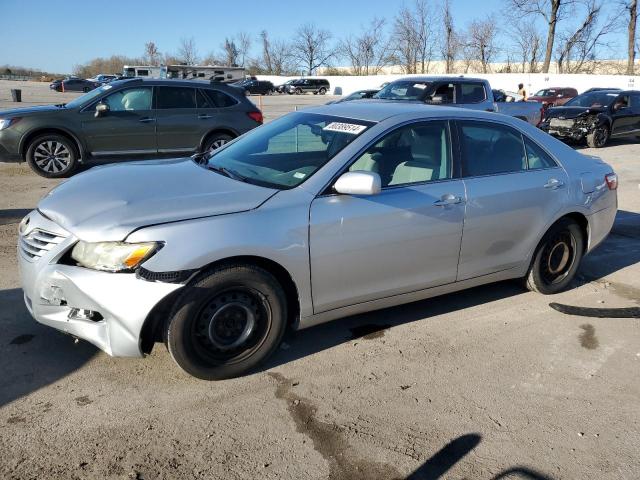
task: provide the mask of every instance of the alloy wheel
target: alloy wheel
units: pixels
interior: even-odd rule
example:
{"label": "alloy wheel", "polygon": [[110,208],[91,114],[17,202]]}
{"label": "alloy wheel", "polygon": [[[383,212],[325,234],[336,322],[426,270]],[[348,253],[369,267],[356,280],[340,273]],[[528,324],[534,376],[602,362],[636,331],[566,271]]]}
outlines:
{"label": "alloy wheel", "polygon": [[55,140],[46,140],[37,145],[34,150],[33,157],[36,164],[42,171],[50,173],[58,173],[68,168],[71,162],[71,153],[67,147],[62,143]]}

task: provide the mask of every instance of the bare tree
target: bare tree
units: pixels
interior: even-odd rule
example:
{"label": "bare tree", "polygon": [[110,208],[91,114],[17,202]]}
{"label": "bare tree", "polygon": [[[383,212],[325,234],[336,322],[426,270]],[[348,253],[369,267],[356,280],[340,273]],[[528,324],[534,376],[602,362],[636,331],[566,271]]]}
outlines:
{"label": "bare tree", "polygon": [[441,37],[442,41],[441,48],[441,54],[445,62],[445,73],[453,73],[455,61],[457,57],[460,46],[460,42],[456,32],[450,4],[450,0],[445,0],[442,10],[442,30]]}
{"label": "bare tree", "polygon": [[544,73],[548,73],[553,53],[557,24],[570,9],[569,8],[577,0],[507,0],[508,8],[512,8],[524,15],[542,16],[548,27],[544,61],[542,71]]}
{"label": "bare tree", "polygon": [[240,32],[236,37],[236,44],[238,52],[238,61],[239,65],[244,67],[252,44],[252,39],[250,34],[245,32]]}
{"label": "bare tree", "polygon": [[335,52],[329,48],[329,42],[332,34],[328,31],[317,27],[313,24],[305,24],[297,29],[294,40],[293,47],[293,53],[300,66],[304,68],[310,76],[319,67],[327,65],[329,60],[334,56]]}
{"label": "bare tree", "polygon": [[637,0],[626,0],[622,2],[625,12],[628,16],[627,33],[627,47],[628,55],[626,73],[628,75],[634,75],[635,64],[636,42],[637,11]]}
{"label": "bare tree", "polygon": [[343,39],[339,42],[338,49],[341,55],[347,59],[351,65],[351,72],[356,75],[361,75],[378,74],[384,66],[389,63],[389,39],[385,36],[384,29],[385,23],[384,19],[374,18],[367,27],[363,28],[360,34],[356,36],[351,35]]}
{"label": "bare tree", "polygon": [[161,55],[157,46],[154,41],[150,41],[145,43],[145,47],[144,60],[145,64],[153,65],[157,65],[160,63]]}
{"label": "bare tree", "polygon": [[185,38],[183,37],[180,41],[180,43],[177,55],[180,60],[184,63],[188,65],[193,65],[197,64],[198,60],[198,54],[194,38]]}
{"label": "bare tree", "polygon": [[520,21],[514,24],[513,29],[509,32],[509,36],[513,39],[514,57],[520,58],[521,69],[522,73],[529,72],[533,73],[537,72],[539,62],[542,49],[542,39],[535,25],[531,22],[524,21]]}
{"label": "bare tree", "polygon": [[468,28],[466,41],[467,53],[472,59],[480,63],[480,67],[483,73],[489,73],[490,69],[490,64],[495,58],[499,50],[497,42],[498,29],[497,26],[497,20],[494,15],[490,15],[482,20],[475,20],[470,23]]}
{"label": "bare tree", "polygon": [[222,48],[224,60],[224,64],[228,66],[238,66],[239,56],[239,51],[233,39],[225,38]]}
{"label": "bare tree", "polygon": [[271,47],[267,30],[262,30],[259,35],[262,45],[262,62],[264,69],[267,73],[272,74],[273,72],[273,66],[271,58]]}
{"label": "bare tree", "polygon": [[603,4],[595,0],[589,0],[585,5],[586,10],[584,18],[575,30],[568,30],[560,36],[557,52],[558,73],[577,73],[582,72],[591,73],[595,70],[598,48],[607,45],[604,41],[604,37],[616,30],[616,18],[612,16],[601,21],[603,14]]}
{"label": "bare tree", "polygon": [[407,73],[428,73],[435,49],[435,35],[432,18],[434,14],[429,7],[426,0],[415,0],[411,8],[406,6],[402,7],[395,18],[394,23],[393,40],[397,47],[395,54],[399,62]]}
{"label": "bare tree", "polygon": [[294,58],[290,44],[280,40],[271,41],[267,31],[263,30],[259,35],[262,46],[262,53],[260,59],[254,59],[250,61],[250,70],[272,75],[284,75],[293,73],[294,69]]}

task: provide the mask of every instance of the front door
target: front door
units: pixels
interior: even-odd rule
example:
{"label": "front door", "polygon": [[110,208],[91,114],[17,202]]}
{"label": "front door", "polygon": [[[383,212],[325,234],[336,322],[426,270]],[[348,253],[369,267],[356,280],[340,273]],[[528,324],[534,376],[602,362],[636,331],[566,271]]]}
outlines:
{"label": "front door", "polygon": [[612,106],[612,124],[611,135],[612,137],[629,135],[634,128],[636,117],[631,106],[630,95],[628,94],[624,94],[617,97]]}
{"label": "front door", "polygon": [[391,132],[373,145],[349,167],[349,171],[370,171],[380,174],[383,189],[378,195],[358,196],[331,194],[321,195],[312,202],[310,214],[310,257],[314,307],[316,313],[371,300],[455,282],[463,224],[465,196],[463,180],[452,178],[452,159],[447,121],[432,121],[408,125]]}
{"label": "front door", "polygon": [[109,106],[109,111],[96,118],[93,109],[82,112],[82,127],[88,150],[93,156],[114,155],[151,155],[156,154],[156,134],[155,113],[152,109],[152,87],[133,87],[119,90],[106,97],[101,101]]}
{"label": "front door", "polygon": [[555,216],[568,194],[568,178],[564,170],[537,144],[510,127],[498,123],[468,120],[458,122],[462,157],[463,174],[467,196],[467,204],[458,274],[458,281],[493,273],[522,265],[546,228]]}
{"label": "front door", "polygon": [[196,101],[196,88],[187,87],[161,86],[156,88],[156,98],[158,153],[163,154],[186,154],[191,153],[199,149],[201,140],[206,130],[206,126],[198,111]]}

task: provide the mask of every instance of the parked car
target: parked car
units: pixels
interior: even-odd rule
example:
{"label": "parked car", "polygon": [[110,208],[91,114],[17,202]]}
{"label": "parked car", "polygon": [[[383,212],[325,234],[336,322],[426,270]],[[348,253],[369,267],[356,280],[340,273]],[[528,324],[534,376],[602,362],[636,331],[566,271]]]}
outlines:
{"label": "parked car", "polygon": [[98,83],[101,85],[108,83],[117,79],[118,79],[118,75],[103,74],[99,74],[94,77],[94,78],[88,80],[90,80]]}
{"label": "parked car", "polygon": [[493,97],[495,102],[516,102],[524,100],[524,96],[512,91],[507,91],[500,89],[492,89]]}
{"label": "parked car", "polygon": [[606,91],[604,90],[613,91],[622,91],[622,89],[613,87],[614,88],[604,87],[593,87],[582,93],[587,93],[599,91]]}
{"label": "parked car", "polygon": [[295,79],[291,79],[286,81],[285,82],[274,87],[275,92],[282,94],[287,93],[288,87],[289,85],[295,81]]}
{"label": "parked car", "polygon": [[543,130],[556,137],[578,141],[585,141],[589,147],[596,148],[604,147],[610,138],[635,137],[640,137],[640,91],[596,90],[578,96],[567,102],[564,106],[551,108],[546,111],[544,119],[540,126]]}
{"label": "parked car", "polygon": [[101,85],[95,81],[77,78],[67,78],[62,80],[54,80],[50,85],[50,89],[60,92],[88,92],[96,88]]}
{"label": "parked car", "polygon": [[488,80],[463,77],[449,77],[421,76],[401,79],[392,82],[375,94],[373,98],[389,100],[421,102],[433,105],[447,105],[501,113],[518,118],[534,125],[538,125],[541,119],[542,105],[536,102],[496,102]]}
{"label": "parked car", "polygon": [[349,101],[365,99],[371,98],[381,89],[366,89],[364,90],[359,90],[354,92],[337,100],[329,102],[326,104],[339,103]]}
{"label": "parked car", "polygon": [[246,80],[235,84],[242,88],[249,94],[270,95],[274,92],[275,88],[272,82],[268,81],[260,80]]}
{"label": "parked car", "polygon": [[189,154],[218,147],[262,123],[262,113],[246,97],[243,90],[231,86],[198,81],[147,79],[131,79],[112,82],[62,105],[38,106],[4,111],[0,111],[0,158],[11,160],[25,159],[35,172],[46,177],[61,177],[70,175],[80,163],[93,158],[113,157],[118,159],[149,158]]}
{"label": "parked car", "polygon": [[528,100],[542,103],[545,107],[558,106],[563,105],[572,98],[576,97],[579,94],[575,88],[556,87],[554,88],[548,88],[542,89],[535,93],[535,95],[529,97]]}
{"label": "parked car", "polygon": [[292,94],[302,94],[310,92],[314,94],[318,94],[325,95],[330,89],[330,85],[328,80],[324,79],[303,78],[295,80],[290,84],[288,86],[287,93]]}
{"label": "parked car", "polygon": [[58,186],[21,222],[19,230],[19,264],[26,306],[37,321],[86,340],[113,356],[141,357],[150,352],[155,342],[164,342],[176,363],[191,375],[208,380],[238,376],[254,369],[278,348],[286,328],[301,329],[334,319],[508,279],[521,279],[531,290],[550,295],[569,287],[583,257],[605,239],[615,219],[617,177],[611,167],[595,157],[587,157],[522,121],[485,112],[394,102],[364,100],[306,109],[283,116],[196,161],[188,159],[171,162],[119,164],[93,169]]}

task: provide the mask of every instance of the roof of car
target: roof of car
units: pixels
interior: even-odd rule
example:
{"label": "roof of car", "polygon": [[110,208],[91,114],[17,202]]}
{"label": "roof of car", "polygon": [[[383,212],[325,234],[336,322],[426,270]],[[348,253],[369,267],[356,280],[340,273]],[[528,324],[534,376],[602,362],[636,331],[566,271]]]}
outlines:
{"label": "roof of car", "polygon": [[133,78],[113,81],[109,85],[119,85],[127,83],[139,83],[163,85],[192,86],[190,87],[204,87],[213,85],[218,86],[222,85],[226,86],[230,86],[232,85],[221,82],[210,82],[209,80],[201,79],[174,79],[152,78],[145,78],[135,77]]}
{"label": "roof of car", "polygon": [[405,77],[395,80],[392,83],[399,81],[434,82],[435,81],[471,81],[486,82],[486,80],[480,78],[460,76],[427,76],[415,76]]}
{"label": "roof of car", "polygon": [[304,112],[336,116],[372,122],[379,122],[394,116],[406,114],[414,114],[416,118],[424,117],[425,118],[457,116],[492,119],[497,114],[473,110],[451,107],[428,105],[421,102],[403,101],[395,101],[379,99],[363,99],[356,101],[336,103],[313,107],[304,110]]}

